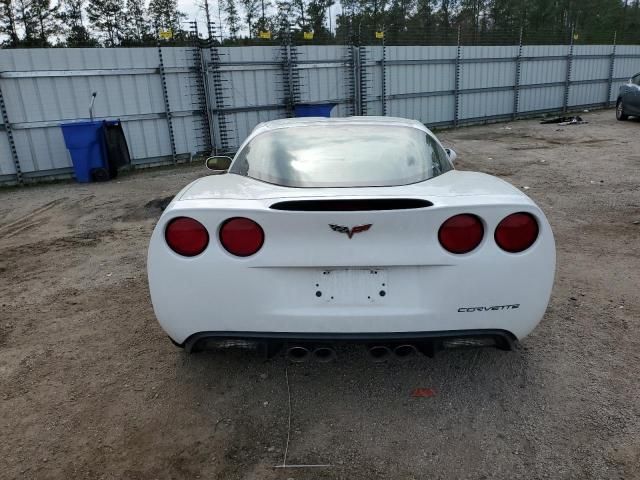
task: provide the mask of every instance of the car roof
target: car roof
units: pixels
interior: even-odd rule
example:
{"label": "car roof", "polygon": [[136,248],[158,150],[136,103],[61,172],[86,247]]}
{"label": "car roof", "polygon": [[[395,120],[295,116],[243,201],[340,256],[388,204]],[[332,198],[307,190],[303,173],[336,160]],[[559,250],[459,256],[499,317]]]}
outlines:
{"label": "car roof", "polygon": [[323,125],[371,125],[394,126],[401,126],[415,128],[425,131],[429,131],[423,124],[416,120],[396,117],[376,116],[352,116],[350,117],[331,118],[323,117],[305,117],[281,119],[260,123],[254,129],[251,134],[252,137],[265,131],[277,129],[306,126]]}

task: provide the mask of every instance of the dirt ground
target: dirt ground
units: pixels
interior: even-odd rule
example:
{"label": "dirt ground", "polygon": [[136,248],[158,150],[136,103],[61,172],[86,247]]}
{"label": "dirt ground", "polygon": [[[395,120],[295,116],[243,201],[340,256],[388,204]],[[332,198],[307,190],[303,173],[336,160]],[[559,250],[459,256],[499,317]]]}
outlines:
{"label": "dirt ground", "polygon": [[[288,401],[284,357],[267,361],[252,353],[198,354],[189,356],[172,345],[156,323],[148,294],[145,265],[148,240],[164,199],[206,172],[200,165],[136,173],[111,183],[84,185],[64,183],[0,190],[0,478],[111,479],[478,479],[499,478],[602,479],[640,479],[640,149],[640,121],[615,122],[613,110],[584,114],[589,125],[561,127],[532,120],[444,131],[439,136],[459,153],[458,168],[495,174],[525,190],[546,211],[555,233],[558,251],[557,275],[551,303],[541,324],[517,351],[480,350],[443,352],[434,359],[422,357],[376,365],[357,347],[341,350],[339,361],[329,364],[307,363],[288,366],[292,411],[288,464],[330,464],[322,468],[274,469],[282,463],[287,433]],[[410,398],[413,388],[433,388],[432,398]]]}

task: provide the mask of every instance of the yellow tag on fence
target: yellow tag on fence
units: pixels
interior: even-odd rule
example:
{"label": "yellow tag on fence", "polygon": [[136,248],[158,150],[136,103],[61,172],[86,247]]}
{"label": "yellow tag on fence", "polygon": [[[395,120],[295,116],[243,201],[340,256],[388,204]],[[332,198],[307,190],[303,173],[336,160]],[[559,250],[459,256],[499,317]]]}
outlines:
{"label": "yellow tag on fence", "polygon": [[303,32],[303,38],[306,40],[313,40],[314,34],[313,32]]}
{"label": "yellow tag on fence", "polygon": [[271,39],[271,32],[269,31],[260,31],[259,34],[259,38],[264,39]]}
{"label": "yellow tag on fence", "polygon": [[159,33],[159,37],[166,40],[166,39],[170,39],[173,38],[173,33],[171,29],[167,29],[169,30],[160,30]]}
{"label": "yellow tag on fence", "polygon": [[375,34],[375,38],[378,39],[384,39],[384,32],[382,31],[376,31]]}

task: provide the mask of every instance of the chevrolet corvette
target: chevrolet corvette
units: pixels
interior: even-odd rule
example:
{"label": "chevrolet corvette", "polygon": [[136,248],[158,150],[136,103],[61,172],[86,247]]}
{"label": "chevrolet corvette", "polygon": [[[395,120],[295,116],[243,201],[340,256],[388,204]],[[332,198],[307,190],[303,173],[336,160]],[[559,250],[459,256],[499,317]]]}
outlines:
{"label": "chevrolet corvette", "polygon": [[386,117],[352,117],[348,118],[302,118],[270,121],[257,126],[240,147],[235,157],[209,157],[206,165],[215,173],[196,180],[179,192],[163,212],[151,237],[148,255],[148,280],[153,307],[159,323],[175,344],[194,352],[208,345],[261,347],[270,355],[284,348],[291,360],[334,358],[336,344],[344,342],[365,344],[373,358],[402,357],[418,351],[431,355],[440,349],[487,345],[509,350],[540,323],[550,298],[555,272],[555,240],[543,211],[519,189],[489,174],[454,169],[455,151],[444,148],[434,134],[418,121]]}

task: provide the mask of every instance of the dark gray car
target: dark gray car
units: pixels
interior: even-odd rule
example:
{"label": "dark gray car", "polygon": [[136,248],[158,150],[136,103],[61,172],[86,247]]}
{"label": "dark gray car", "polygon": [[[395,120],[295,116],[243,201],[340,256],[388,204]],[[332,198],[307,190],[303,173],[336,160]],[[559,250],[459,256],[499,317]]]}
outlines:
{"label": "dark gray car", "polygon": [[627,120],[629,116],[640,116],[640,73],[638,73],[629,80],[630,81],[620,87],[619,93],[616,105],[616,118],[619,120]]}

